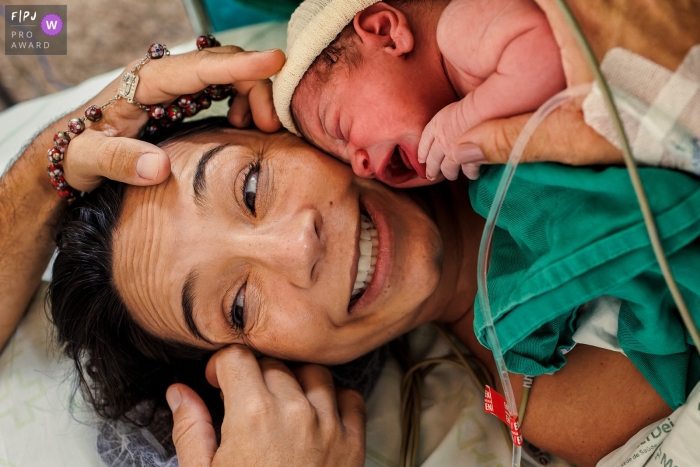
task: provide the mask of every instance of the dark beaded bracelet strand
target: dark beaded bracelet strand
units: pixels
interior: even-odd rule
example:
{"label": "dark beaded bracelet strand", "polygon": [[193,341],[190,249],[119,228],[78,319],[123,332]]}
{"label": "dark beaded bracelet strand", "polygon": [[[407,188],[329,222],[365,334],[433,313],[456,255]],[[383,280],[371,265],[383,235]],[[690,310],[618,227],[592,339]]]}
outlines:
{"label": "dark beaded bracelet strand", "polygon": [[[64,177],[63,162],[67,148],[71,141],[71,134],[75,137],[83,132],[86,128],[85,121],[97,122],[101,120],[104,108],[121,98],[125,98],[131,103],[135,104],[148,113],[149,119],[144,130],[146,134],[152,135],[161,128],[167,128],[187,117],[194,116],[198,111],[210,108],[212,100],[221,100],[233,94],[233,85],[210,85],[198,97],[188,94],[178,97],[175,102],[167,106],[159,104],[143,105],[138,103],[133,100],[139,78],[134,74],[150,59],[158,59],[170,53],[165,45],[154,43],[149,48],[145,58],[129,72],[123,75],[117,95],[105,104],[101,106],[91,105],[84,111],[84,117],[70,119],[68,123],[68,131],[59,131],[54,137],[54,146],[48,150],[47,155],[49,162],[47,169],[52,184],[61,198],[69,202],[75,200],[79,193],[68,185]],[[212,35],[198,36],[196,43],[198,50],[221,45]]]}

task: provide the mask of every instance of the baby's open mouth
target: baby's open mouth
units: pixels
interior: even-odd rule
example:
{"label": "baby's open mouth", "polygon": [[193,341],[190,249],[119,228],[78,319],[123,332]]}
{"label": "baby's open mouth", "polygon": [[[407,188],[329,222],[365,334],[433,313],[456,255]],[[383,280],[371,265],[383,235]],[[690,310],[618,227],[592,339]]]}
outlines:
{"label": "baby's open mouth", "polygon": [[387,162],[383,169],[378,175],[378,178],[385,183],[395,186],[409,181],[417,176],[416,172],[410,165],[407,159],[407,156],[403,150],[399,145],[396,145]]}
{"label": "baby's open mouth", "polygon": [[377,260],[378,246],[378,233],[374,223],[366,213],[360,213],[360,220],[359,256],[357,266],[357,274],[351,296],[350,307],[359,299],[368,287],[373,277]]}

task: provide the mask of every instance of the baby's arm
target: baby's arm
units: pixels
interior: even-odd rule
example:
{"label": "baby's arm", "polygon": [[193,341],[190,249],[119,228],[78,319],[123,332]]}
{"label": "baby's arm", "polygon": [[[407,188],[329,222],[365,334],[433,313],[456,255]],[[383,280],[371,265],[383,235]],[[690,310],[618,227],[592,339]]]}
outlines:
{"label": "baby's arm", "polygon": [[[465,23],[472,21],[463,14],[442,15],[438,33],[438,43],[445,59],[459,76],[451,76],[453,84],[461,94],[466,94],[462,100],[449,105],[436,114],[424,131],[419,150],[419,160],[426,159],[428,178],[435,178],[441,170],[448,179],[456,178],[461,167],[452,157],[456,141],[465,131],[487,120],[512,116],[535,110],[549,98],[565,87],[565,76],[561,65],[560,52],[546,19],[532,2],[517,1],[486,25],[480,34],[471,33],[464,39]],[[463,5],[473,5],[474,0],[455,0],[449,6],[455,9]],[[468,82],[481,81],[472,91],[468,89]],[[480,43],[477,47],[470,43],[470,36]],[[477,172],[473,170],[467,174],[472,179]],[[475,10],[470,8],[472,15]]]}

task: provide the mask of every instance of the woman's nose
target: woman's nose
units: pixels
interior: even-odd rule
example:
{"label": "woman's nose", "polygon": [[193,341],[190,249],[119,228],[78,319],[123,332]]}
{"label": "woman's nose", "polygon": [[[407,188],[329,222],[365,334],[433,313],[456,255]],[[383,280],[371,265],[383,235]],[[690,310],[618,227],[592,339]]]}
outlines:
{"label": "woman's nose", "polygon": [[319,263],[325,253],[325,245],[322,240],[322,217],[316,209],[305,209],[289,217],[282,219],[267,232],[262,233],[264,247],[261,249],[259,259],[274,271],[285,275],[291,283],[301,288],[308,288],[315,282]]}
{"label": "woman's nose", "polygon": [[351,158],[351,165],[354,173],[360,177],[365,178],[375,178],[375,173],[368,152],[364,149],[356,149],[354,153]]}

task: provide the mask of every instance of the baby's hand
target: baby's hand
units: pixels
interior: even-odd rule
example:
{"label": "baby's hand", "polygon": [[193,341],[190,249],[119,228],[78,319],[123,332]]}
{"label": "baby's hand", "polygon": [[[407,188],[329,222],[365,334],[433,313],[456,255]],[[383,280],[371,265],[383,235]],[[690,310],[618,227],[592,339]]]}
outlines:
{"label": "baby's hand", "polygon": [[435,115],[425,128],[422,134],[418,149],[418,162],[426,164],[426,177],[430,180],[435,180],[441,171],[448,180],[456,180],[461,169],[471,179],[477,178],[480,163],[471,161],[463,163],[457,162],[454,156],[456,144],[460,137],[477,122],[471,123],[466,121],[464,101],[457,101],[443,108]]}

